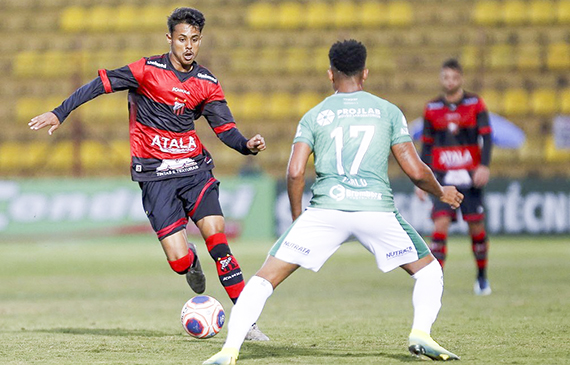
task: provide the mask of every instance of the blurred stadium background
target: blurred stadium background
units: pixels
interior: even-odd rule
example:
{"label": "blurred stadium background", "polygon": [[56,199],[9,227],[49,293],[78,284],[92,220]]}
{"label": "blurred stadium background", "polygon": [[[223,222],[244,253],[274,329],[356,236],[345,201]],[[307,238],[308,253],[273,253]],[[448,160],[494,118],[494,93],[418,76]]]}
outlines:
{"label": "blurred stadium background", "polygon": [[[176,6],[195,6],[205,14],[207,21],[198,61],[207,67],[220,79],[239,127],[246,136],[259,132],[265,136],[269,149],[253,160],[239,155],[221,144],[202,119],[197,123],[200,137],[215,156],[217,175],[235,176],[252,161],[268,176],[278,180],[283,177],[296,124],[300,116],[332,91],[324,73],[328,66],[327,50],[338,39],[357,38],[368,46],[370,77],[366,86],[368,90],[397,104],[411,121],[421,116],[425,102],[439,93],[438,75],[441,62],[449,57],[458,57],[465,67],[466,89],[482,94],[491,111],[507,118],[526,133],[526,142],[518,149],[494,149],[492,168],[493,178],[520,179],[530,176],[540,179],[566,181],[570,173],[570,128],[553,128],[555,118],[570,114],[570,0],[491,0],[469,1],[443,0],[264,1],[198,0],[190,2],[114,0],[0,0],[0,66],[3,76],[0,89],[0,174],[4,179],[58,177],[127,177],[129,169],[129,155],[126,95],[121,93],[101,97],[77,109],[53,138],[43,132],[31,133],[26,126],[30,118],[55,107],[80,85],[96,77],[98,69],[119,67],[145,56],[167,52],[166,18]],[[402,177],[401,171],[392,160],[391,177]],[[555,139],[554,129],[563,137]]]}

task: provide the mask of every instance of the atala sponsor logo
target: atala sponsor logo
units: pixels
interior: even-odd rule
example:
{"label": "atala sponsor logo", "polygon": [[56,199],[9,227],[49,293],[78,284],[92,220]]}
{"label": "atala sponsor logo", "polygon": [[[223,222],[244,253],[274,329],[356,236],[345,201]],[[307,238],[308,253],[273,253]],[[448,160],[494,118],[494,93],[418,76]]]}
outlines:
{"label": "atala sponsor logo", "polygon": [[308,255],[310,253],[310,249],[303,247],[291,242],[287,241],[286,241],[282,244],[286,247],[299,252],[300,253],[304,255]]}
{"label": "atala sponsor logo", "polygon": [[207,79],[213,81],[215,83],[219,82],[218,81],[217,79],[210,75],[202,73],[198,73],[197,76],[200,78]]}
{"label": "atala sponsor logo", "polygon": [[154,135],[151,146],[157,146],[162,152],[173,153],[184,153],[193,151],[197,148],[197,144],[195,140],[191,135],[186,138],[171,139],[166,137],[162,137],[158,135]]}
{"label": "atala sponsor logo", "polygon": [[156,66],[161,68],[165,68],[167,67],[166,64],[163,64],[156,61],[150,60],[146,62],[148,63],[147,64]]}
{"label": "atala sponsor logo", "polygon": [[472,157],[469,151],[465,150],[466,151],[443,151],[439,157],[439,162],[440,164],[449,168],[470,165],[473,161]]}
{"label": "atala sponsor logo", "polygon": [[181,92],[185,94],[190,95],[190,92],[187,90],[182,89],[175,87],[173,87],[172,90],[174,92]]}
{"label": "atala sponsor logo", "polygon": [[337,110],[337,117],[341,118],[352,117],[360,117],[379,118],[381,117],[381,113],[380,109],[374,108],[346,108]]}
{"label": "atala sponsor logo", "polygon": [[401,250],[394,251],[387,253],[386,254],[386,259],[391,259],[405,255],[413,252],[413,248],[414,247],[410,246],[406,248]]}

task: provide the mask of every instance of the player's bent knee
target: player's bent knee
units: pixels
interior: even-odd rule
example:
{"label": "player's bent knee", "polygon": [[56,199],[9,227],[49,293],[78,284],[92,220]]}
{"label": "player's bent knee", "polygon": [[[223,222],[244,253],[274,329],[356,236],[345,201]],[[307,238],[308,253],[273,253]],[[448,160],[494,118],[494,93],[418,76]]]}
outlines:
{"label": "player's bent knee", "polygon": [[169,264],[172,269],[172,270],[181,275],[183,275],[187,273],[190,267],[191,263],[191,261],[190,254],[187,255],[177,260],[172,261],[168,261]]}

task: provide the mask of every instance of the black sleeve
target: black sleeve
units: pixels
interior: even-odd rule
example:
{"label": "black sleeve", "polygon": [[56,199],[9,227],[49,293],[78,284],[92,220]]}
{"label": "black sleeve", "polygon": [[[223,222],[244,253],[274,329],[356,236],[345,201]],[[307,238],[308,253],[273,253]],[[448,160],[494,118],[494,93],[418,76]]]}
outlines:
{"label": "black sleeve", "polygon": [[422,148],[420,157],[423,162],[430,166],[432,162],[432,153],[434,140],[432,126],[431,122],[424,117],[423,131],[421,139],[422,141]]}
{"label": "black sleeve", "polygon": [[492,148],[492,138],[490,133],[484,135],[481,135],[483,143],[481,149],[481,164],[487,166],[487,167],[490,165]]}
{"label": "black sleeve", "polygon": [[245,138],[238,129],[234,127],[226,131],[217,134],[218,137],[223,143],[241,153],[245,155],[256,154],[252,152],[246,146],[248,139]]}
{"label": "black sleeve", "polygon": [[107,77],[110,83],[113,92],[125,90],[130,89],[136,89],[139,87],[139,83],[133,74],[133,72],[128,65],[117,69],[111,70],[105,70],[104,75],[101,74],[103,72],[100,71],[100,77]]}
{"label": "black sleeve", "polygon": [[75,109],[86,102],[91,100],[105,93],[104,87],[101,78],[98,77],[79,88],[59,106],[52,111],[62,124],[70,113]]}

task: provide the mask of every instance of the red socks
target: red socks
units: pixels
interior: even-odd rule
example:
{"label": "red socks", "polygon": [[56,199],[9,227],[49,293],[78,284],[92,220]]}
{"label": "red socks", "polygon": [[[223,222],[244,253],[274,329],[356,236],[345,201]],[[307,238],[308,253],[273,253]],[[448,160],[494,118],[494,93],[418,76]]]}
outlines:
{"label": "red socks", "polygon": [[224,233],[218,233],[211,236],[206,239],[206,245],[211,257],[213,258],[216,263],[219,280],[231,299],[235,304],[245,285],[241,269],[237,261],[231,252],[227,242],[227,239]]}

